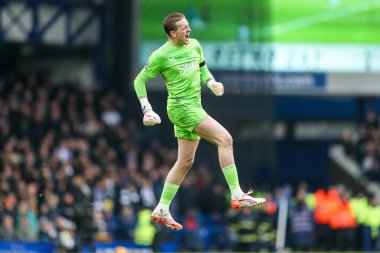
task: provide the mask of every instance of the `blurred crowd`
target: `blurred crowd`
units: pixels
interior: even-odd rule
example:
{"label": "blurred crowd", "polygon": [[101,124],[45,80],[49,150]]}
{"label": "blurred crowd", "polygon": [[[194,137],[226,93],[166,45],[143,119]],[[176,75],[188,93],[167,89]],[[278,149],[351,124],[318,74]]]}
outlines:
{"label": "blurred crowd", "polygon": [[[84,245],[93,245],[95,241],[123,240],[145,245],[153,242],[158,245],[169,236],[163,236],[151,224],[149,211],[156,205],[166,175],[176,159],[177,152],[175,148],[166,147],[145,127],[140,126],[133,117],[127,117],[129,106],[126,101],[112,90],[82,89],[76,81],[68,80],[58,85],[53,83],[48,74],[37,74],[23,75],[10,72],[0,75],[0,222],[0,240],[44,241],[53,243],[67,250],[78,251]],[[199,214],[211,217],[207,222],[224,222],[229,208],[228,200],[225,195],[226,185],[221,183],[211,174],[207,164],[201,164],[191,170],[171,208],[184,223],[188,230],[183,236],[198,233]],[[193,247],[189,240],[184,240],[184,247]],[[216,229],[215,234],[222,233],[224,229]],[[238,215],[232,212],[230,219]]]}
{"label": "blurred crowd", "polygon": [[358,128],[357,135],[349,130],[344,131],[341,144],[343,145],[346,155],[351,159],[357,162],[363,173],[368,179],[376,181],[380,184],[380,125],[379,116],[376,111],[372,110],[368,110],[362,123],[359,124]]}
{"label": "blurred crowd", "polygon": [[[280,199],[289,200],[287,247],[303,250],[322,249],[326,250],[379,249],[380,208],[374,200],[360,195],[353,196],[349,190],[342,187],[332,187],[311,192],[304,183],[293,193],[285,187],[259,193],[267,199],[267,204],[259,208],[236,210],[230,208],[228,192],[225,182],[213,174],[208,164],[196,164],[187,176],[171,206],[171,210],[184,226],[184,232],[174,232],[151,223],[149,214],[157,202],[166,175],[176,160],[176,149],[164,145],[162,140],[148,128],[142,126],[141,120],[128,116],[131,109],[126,100],[111,90],[94,89],[81,89],[78,82],[71,80],[56,85],[47,74],[34,74],[24,75],[11,72],[0,74],[0,240],[40,241],[53,243],[63,250],[79,252],[83,245],[93,245],[98,241],[128,241],[140,245],[151,245],[155,251],[162,250],[166,244],[168,250],[200,251],[223,250],[246,251],[275,250]],[[170,248],[170,242],[175,242],[176,248]],[[375,134],[373,141],[377,141],[379,134]],[[367,159],[365,153],[361,161]],[[365,146],[370,146],[368,139]]]}

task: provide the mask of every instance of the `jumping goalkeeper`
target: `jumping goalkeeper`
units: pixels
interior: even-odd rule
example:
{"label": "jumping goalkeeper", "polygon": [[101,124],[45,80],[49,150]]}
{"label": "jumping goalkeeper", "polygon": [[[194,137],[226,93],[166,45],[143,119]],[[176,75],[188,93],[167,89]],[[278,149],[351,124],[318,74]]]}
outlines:
{"label": "jumping goalkeeper", "polygon": [[198,41],[189,37],[191,31],[188,21],[182,13],[171,13],[163,21],[163,26],[169,40],[150,56],[147,64],[136,77],[134,83],[135,90],[140,102],[143,113],[143,123],[147,126],[153,126],[161,123],[161,119],[153,110],[148,100],[145,84],[159,74],[163,76],[168,91],[167,110],[169,118],[174,125],[174,132],[178,142],[178,152],[177,161],[168,173],[159,203],[152,213],[152,220],[163,223],[170,228],[178,230],[184,228],[171,217],[169,210],[169,206],[184,178],[192,166],[197,148],[200,140],[202,138],[216,145],[218,149],[219,162],[231,193],[231,204],[233,208],[251,207],[264,203],[266,199],[250,197],[251,191],[244,193],[240,187],[233,154],[233,141],[231,136],[225,128],[205,112],[201,104],[201,84],[205,85],[217,96],[223,96],[224,90],[222,83],[216,82],[206,66],[202,49]]}

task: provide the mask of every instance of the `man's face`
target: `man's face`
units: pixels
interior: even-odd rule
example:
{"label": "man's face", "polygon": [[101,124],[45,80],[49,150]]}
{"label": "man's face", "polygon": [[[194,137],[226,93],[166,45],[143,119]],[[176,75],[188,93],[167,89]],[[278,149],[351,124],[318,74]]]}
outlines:
{"label": "man's face", "polygon": [[188,44],[189,42],[189,35],[191,31],[191,29],[187,20],[184,18],[176,23],[177,30],[172,33],[173,37],[177,40],[178,44],[177,42],[178,45]]}

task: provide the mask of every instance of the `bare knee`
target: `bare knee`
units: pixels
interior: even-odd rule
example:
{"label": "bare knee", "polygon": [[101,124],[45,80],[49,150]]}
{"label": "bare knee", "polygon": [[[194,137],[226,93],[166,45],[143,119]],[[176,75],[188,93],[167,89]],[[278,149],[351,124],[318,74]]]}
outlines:
{"label": "bare knee", "polygon": [[220,142],[220,146],[225,147],[231,147],[233,144],[233,139],[231,135],[227,132],[222,135],[224,136],[221,136]]}
{"label": "bare knee", "polygon": [[190,169],[192,166],[194,161],[194,157],[187,157],[189,158],[182,159],[179,161],[178,162],[180,167],[187,173]]}

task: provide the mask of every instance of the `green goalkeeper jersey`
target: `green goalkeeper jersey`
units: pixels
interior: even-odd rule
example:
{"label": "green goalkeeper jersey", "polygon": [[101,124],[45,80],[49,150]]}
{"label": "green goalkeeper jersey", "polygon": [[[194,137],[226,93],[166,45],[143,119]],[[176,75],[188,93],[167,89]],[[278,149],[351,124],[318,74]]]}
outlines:
{"label": "green goalkeeper jersey", "polygon": [[189,43],[181,46],[174,46],[169,41],[153,52],[149,59],[147,64],[136,77],[134,84],[135,90],[138,97],[147,96],[145,85],[151,79],[156,77],[160,72],[165,82],[168,93],[169,104],[171,99],[178,99],[200,101],[201,87],[201,83],[205,84],[208,79],[213,79],[213,77],[207,68],[202,49],[199,43],[196,39],[190,39]]}

